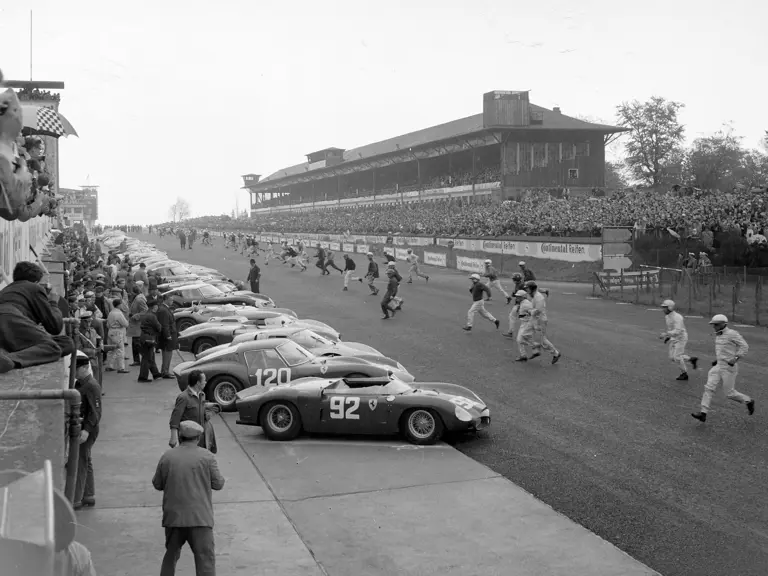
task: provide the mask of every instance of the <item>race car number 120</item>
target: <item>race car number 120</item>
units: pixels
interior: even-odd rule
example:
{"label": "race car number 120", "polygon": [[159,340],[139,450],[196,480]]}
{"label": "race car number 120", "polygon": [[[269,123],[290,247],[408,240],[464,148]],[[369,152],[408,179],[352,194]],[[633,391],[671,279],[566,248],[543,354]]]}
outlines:
{"label": "race car number 120", "polygon": [[330,398],[330,415],[331,419],[341,419],[356,420],[360,419],[360,415],[356,413],[360,404],[360,398],[355,397],[334,396]]}
{"label": "race car number 120", "polygon": [[291,372],[289,368],[281,368],[279,369],[269,368],[267,369],[257,369],[253,375],[256,380],[256,385],[268,387],[285,384],[289,383],[291,378]]}

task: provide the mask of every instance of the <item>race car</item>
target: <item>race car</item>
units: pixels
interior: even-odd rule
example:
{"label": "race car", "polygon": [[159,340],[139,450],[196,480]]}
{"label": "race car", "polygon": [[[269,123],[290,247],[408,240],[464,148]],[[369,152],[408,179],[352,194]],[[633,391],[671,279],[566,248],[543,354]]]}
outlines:
{"label": "race car", "polygon": [[209,304],[227,304],[243,306],[249,306],[259,308],[263,307],[265,300],[260,296],[224,294],[220,289],[203,282],[195,284],[184,285],[164,292],[163,296],[170,295],[172,299],[171,309],[182,308],[189,307],[196,303]]}
{"label": "race car", "polygon": [[312,329],[333,342],[340,340],[341,335],[331,327],[315,320],[298,320],[292,310],[275,308],[267,310],[251,309],[245,312],[228,315],[222,315],[209,309],[200,311],[196,313],[186,310],[175,312],[180,350],[197,354],[218,345],[231,343],[237,335],[272,327],[292,326]]}
{"label": "race car", "polygon": [[302,431],[321,434],[368,435],[403,434],[409,442],[419,445],[435,444],[445,431],[464,432],[482,430],[490,425],[490,409],[475,393],[460,385],[445,383],[407,383],[395,378],[300,378],[289,384],[267,388],[249,388],[238,393],[236,403],[239,418],[237,424],[262,427],[265,436],[271,440],[282,441],[295,439]]}
{"label": "race car", "polygon": [[202,350],[195,355],[198,359],[219,351],[224,347],[250,341],[280,338],[287,338],[303,347],[319,357],[356,357],[387,365],[398,370],[406,371],[402,364],[391,358],[386,357],[377,350],[362,343],[333,341],[310,329],[302,326],[300,320],[299,323],[276,328],[268,327],[236,334],[231,344],[224,344],[211,348]]}
{"label": "race car", "polygon": [[218,403],[224,410],[233,410],[237,392],[255,386],[260,388],[284,385],[296,379],[310,377],[359,377],[388,377],[392,375],[403,381],[413,381],[414,377],[406,372],[393,369],[389,366],[357,358],[319,358],[299,345],[287,339],[267,339],[269,340],[246,342],[227,347],[216,353],[194,361],[180,363],[174,369],[179,389],[185,391],[189,374],[193,370],[200,370],[205,373],[207,381],[205,392],[210,401]]}
{"label": "race car", "polygon": [[[173,290],[182,295],[186,295],[192,303],[200,302],[213,304],[228,303],[236,305],[243,305],[254,306],[258,308],[274,308],[276,303],[267,295],[244,290],[237,290],[235,286],[229,282],[211,279],[202,282],[202,284],[210,285],[217,289],[221,294],[212,298],[205,298],[200,290],[201,280],[196,280],[176,281],[167,282],[158,285],[158,290],[163,294]],[[242,296],[246,298],[230,298],[224,302],[219,302],[221,296],[234,297]]]}

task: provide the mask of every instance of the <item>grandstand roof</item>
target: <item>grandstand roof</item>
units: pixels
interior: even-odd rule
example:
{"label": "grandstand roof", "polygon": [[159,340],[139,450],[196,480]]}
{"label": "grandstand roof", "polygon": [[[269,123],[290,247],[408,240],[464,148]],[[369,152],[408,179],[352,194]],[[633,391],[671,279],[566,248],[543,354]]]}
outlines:
{"label": "grandstand roof", "polygon": [[[349,162],[372,158],[438,142],[469,135],[485,131],[482,113],[459,119],[356,148],[344,151],[343,162]],[[514,130],[536,131],[549,130],[580,131],[590,131],[605,134],[611,134],[626,131],[625,128],[587,122],[563,114],[558,111],[549,110],[530,103],[530,111],[543,114],[543,124],[523,127],[513,127]],[[310,172],[308,161],[281,169],[259,181],[259,185],[272,181],[276,181],[293,176]]]}

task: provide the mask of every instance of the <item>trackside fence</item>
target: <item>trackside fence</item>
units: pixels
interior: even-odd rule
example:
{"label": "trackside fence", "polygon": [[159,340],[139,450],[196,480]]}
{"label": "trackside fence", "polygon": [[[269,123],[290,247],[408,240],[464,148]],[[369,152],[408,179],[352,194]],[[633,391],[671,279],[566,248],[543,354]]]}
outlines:
{"label": "trackside fence", "polygon": [[768,302],[763,294],[763,285],[768,279],[761,268],[757,274],[747,268],[727,268],[723,267],[693,272],[687,269],[659,268],[646,268],[635,274],[614,273],[594,274],[592,295],[614,300],[656,307],[666,298],[675,301],[677,309],[684,313],[711,317],[716,314],[725,314],[731,321],[756,325],[768,325]]}

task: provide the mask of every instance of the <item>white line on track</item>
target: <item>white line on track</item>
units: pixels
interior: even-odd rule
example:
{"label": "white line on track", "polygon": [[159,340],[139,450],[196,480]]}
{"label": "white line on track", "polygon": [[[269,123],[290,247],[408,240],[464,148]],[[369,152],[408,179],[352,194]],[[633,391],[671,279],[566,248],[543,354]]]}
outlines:
{"label": "white line on track", "polygon": [[752,325],[736,324],[735,324],[734,325],[734,326],[744,328],[744,327],[748,327],[751,328],[756,326]]}
{"label": "white line on track", "polygon": [[[442,443],[433,445],[421,446],[409,444],[394,444],[371,442],[357,441],[331,440],[327,441],[321,440],[294,440],[290,444],[301,447],[312,446],[348,447],[383,448],[393,449],[399,451],[434,450],[441,450],[452,449],[448,444]],[[268,441],[257,439],[256,442],[245,442],[245,444],[252,445],[256,443],[277,447],[282,445]]]}
{"label": "white line on track", "polygon": [[601,298],[597,297],[586,297],[586,299],[591,300],[601,300]]}
{"label": "white line on track", "polygon": [[616,302],[617,305],[632,305],[632,303],[626,302]]}
{"label": "white line on track", "polygon": [[564,292],[564,293],[561,294],[565,295],[576,295],[576,293]]}
{"label": "white line on track", "polygon": [[704,317],[705,316],[695,315],[686,315],[683,317],[688,318],[696,318],[703,319]]}

